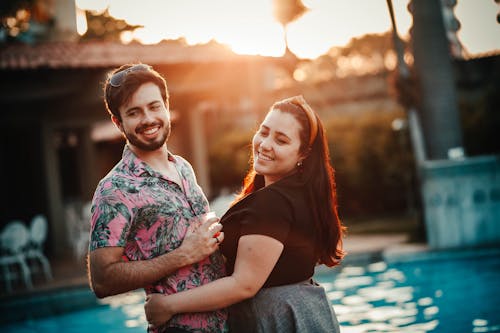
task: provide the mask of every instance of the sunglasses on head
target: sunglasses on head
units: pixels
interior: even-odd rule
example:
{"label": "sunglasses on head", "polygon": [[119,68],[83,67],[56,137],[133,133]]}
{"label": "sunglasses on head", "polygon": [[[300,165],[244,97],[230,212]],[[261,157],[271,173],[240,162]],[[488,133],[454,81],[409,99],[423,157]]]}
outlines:
{"label": "sunglasses on head", "polygon": [[109,84],[113,87],[120,87],[123,82],[123,81],[128,74],[132,72],[139,71],[146,71],[151,69],[152,68],[148,65],[144,64],[138,64],[118,72],[112,75],[109,80]]}

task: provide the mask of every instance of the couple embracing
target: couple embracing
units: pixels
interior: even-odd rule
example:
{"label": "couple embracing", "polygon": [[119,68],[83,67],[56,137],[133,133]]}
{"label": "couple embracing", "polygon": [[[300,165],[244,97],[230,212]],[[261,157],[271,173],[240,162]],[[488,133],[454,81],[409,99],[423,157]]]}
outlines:
{"label": "couple embracing", "polygon": [[150,66],[143,64],[127,64],[113,71],[106,81],[104,89],[105,104],[113,122],[127,139],[121,160],[99,183],[93,198],[90,241],[88,264],[91,287],[99,298],[142,288],[146,291],[145,309],[149,332],[339,332],[337,319],[323,288],[313,281],[314,267],[320,264],[331,266],[339,264],[344,254],[342,250],[343,227],[338,216],[334,172],[331,165],[326,136],[321,120],[301,95],[273,103],[252,140],[252,166],[244,180],[242,189],[224,216],[195,223],[196,217],[209,212],[208,202],[197,182],[192,167],[186,160],[168,151],[167,144],[171,129],[168,92],[165,79]]}

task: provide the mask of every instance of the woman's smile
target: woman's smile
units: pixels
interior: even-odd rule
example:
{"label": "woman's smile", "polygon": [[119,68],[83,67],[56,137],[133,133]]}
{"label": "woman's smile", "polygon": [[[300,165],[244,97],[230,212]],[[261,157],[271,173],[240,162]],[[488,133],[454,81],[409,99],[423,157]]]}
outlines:
{"label": "woman's smile", "polygon": [[273,161],[274,159],[268,155],[265,154],[261,152],[257,152],[257,156],[259,160],[266,161]]}
{"label": "woman's smile", "polygon": [[266,185],[270,184],[278,180],[296,170],[296,163],[303,158],[299,151],[301,142],[300,139],[301,124],[290,114],[281,112],[280,110],[272,110],[267,115],[253,139],[254,159],[254,169],[256,173],[264,176]]}

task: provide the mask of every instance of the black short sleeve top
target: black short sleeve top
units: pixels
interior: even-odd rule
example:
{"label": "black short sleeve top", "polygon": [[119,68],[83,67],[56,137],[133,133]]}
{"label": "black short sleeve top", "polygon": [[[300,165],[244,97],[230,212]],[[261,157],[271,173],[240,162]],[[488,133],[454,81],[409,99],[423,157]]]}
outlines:
{"label": "black short sleeve top", "polygon": [[231,207],[221,219],[225,236],[221,249],[227,260],[226,265],[228,275],[233,273],[239,238],[244,235],[257,234],[269,236],[279,241],[284,245],[284,250],[263,287],[269,287],[294,283],[306,280],[314,274],[314,268],[317,261],[314,251],[314,229],[312,223],[313,216],[307,204],[304,189],[297,180],[298,175],[292,175],[259,190],[247,196]]}

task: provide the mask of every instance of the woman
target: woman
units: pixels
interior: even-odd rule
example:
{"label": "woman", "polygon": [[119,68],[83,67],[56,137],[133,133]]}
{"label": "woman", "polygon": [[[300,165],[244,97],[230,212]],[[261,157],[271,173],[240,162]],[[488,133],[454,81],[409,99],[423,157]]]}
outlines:
{"label": "woman", "polygon": [[315,264],[338,265],[344,254],[341,248],[343,227],[338,216],[334,173],[329,161],[329,153],[324,129],[319,118],[300,95],[274,103],[253,139],[253,168],[245,178],[243,189],[231,207],[221,219],[224,229],[224,242],[220,247],[227,260],[226,264],[228,276],[199,287],[168,296],[150,294],[145,303],[146,315],[151,325],[158,326],[177,313],[208,311],[230,306],[229,318],[230,330],[236,332],[339,332],[338,323],[323,288],[312,282]]}

